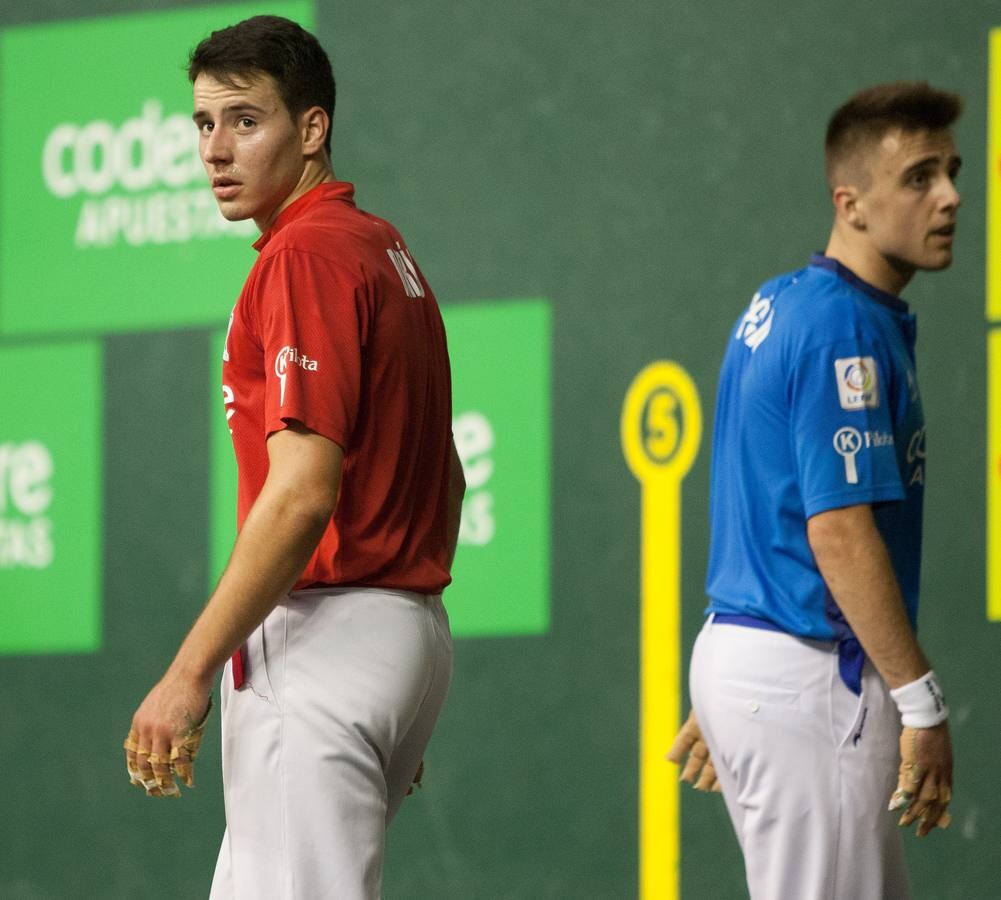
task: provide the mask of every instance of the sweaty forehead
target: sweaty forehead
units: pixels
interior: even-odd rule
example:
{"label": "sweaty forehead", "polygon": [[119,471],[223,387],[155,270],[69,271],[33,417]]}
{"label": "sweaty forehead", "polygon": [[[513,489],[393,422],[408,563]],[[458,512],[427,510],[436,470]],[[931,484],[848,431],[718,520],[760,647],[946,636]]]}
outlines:
{"label": "sweaty forehead", "polygon": [[200,110],[210,111],[214,109],[245,103],[265,109],[272,109],[281,103],[274,79],[266,73],[259,73],[236,76],[222,80],[208,73],[200,73],[193,83],[193,98],[196,112]]}

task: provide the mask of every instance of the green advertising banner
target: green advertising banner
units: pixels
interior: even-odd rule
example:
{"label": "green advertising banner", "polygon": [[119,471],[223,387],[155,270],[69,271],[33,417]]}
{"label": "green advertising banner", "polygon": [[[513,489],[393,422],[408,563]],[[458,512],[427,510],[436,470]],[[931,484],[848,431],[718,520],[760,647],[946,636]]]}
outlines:
{"label": "green advertising banner", "polygon": [[210,32],[260,12],[283,15],[311,27],[313,5],[307,0],[281,0],[203,7],[19,27],[0,32],[0,154],[5,172],[0,187],[0,335],[133,331],[224,322],[254,253],[249,245],[257,233],[252,221],[229,224],[220,216],[197,152],[197,131],[191,119],[192,102],[185,67],[189,51]]}
{"label": "green advertising banner", "polygon": [[100,346],[91,342],[60,345],[0,348],[0,505],[0,655],[98,651],[101,644],[102,367]]}
{"label": "green advertising banner", "polygon": [[[445,594],[454,635],[467,637],[546,633],[550,619],[550,382],[551,312],[546,300],[519,300],[446,307],[442,310],[448,335],[453,385],[453,432],[467,482],[453,582]],[[213,410],[211,482],[211,567],[216,580],[229,557],[235,534],[236,467],[220,388],[224,330],[213,339],[213,394],[220,398]]]}
{"label": "green advertising banner", "polygon": [[443,310],[452,365],[453,393],[453,434],[467,481],[453,581],[445,596],[454,634],[461,637],[546,633],[550,619],[550,427],[551,309],[545,300],[522,300],[454,306]]}

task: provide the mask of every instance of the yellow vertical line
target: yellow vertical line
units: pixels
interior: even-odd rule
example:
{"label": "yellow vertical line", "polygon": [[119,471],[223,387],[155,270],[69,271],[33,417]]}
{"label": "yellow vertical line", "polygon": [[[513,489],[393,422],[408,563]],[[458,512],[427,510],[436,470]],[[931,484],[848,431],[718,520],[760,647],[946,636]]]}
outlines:
{"label": "yellow vertical line", "polygon": [[1001,216],[998,211],[1001,200],[1001,27],[990,31],[989,44],[988,120],[987,127],[987,211],[986,282],[987,286],[986,313],[988,321],[1001,321],[1001,260],[998,256],[998,249],[1001,244]]}
{"label": "yellow vertical line", "polygon": [[987,495],[987,534],[986,538],[987,562],[987,619],[993,621],[1001,621],[1001,413],[1001,329],[994,328],[988,331],[987,339],[988,373],[987,396],[987,434],[988,438],[986,475],[988,488]]}
{"label": "yellow vertical line", "polygon": [[640,896],[646,900],[674,900],[678,897],[680,846],[679,809],[680,801],[677,769],[664,757],[680,724],[681,673],[680,654],[680,482],[659,478],[644,484],[642,502],[641,695],[640,834],[641,848]]}
{"label": "yellow vertical line", "polygon": [[[988,620],[1001,621],[1001,505],[1001,362],[1001,336],[996,329],[989,329],[987,339],[987,399],[986,420],[987,442],[986,489],[987,498],[986,548],[986,611]],[[987,183],[986,308],[988,324],[1001,322],[1001,28],[990,31],[989,42]]]}

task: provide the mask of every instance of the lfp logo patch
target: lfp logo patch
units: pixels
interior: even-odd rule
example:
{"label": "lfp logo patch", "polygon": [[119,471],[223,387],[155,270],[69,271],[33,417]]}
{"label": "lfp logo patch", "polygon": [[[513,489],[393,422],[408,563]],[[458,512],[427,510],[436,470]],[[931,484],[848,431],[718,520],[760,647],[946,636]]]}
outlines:
{"label": "lfp logo patch", "polygon": [[0,297],[0,336],[61,332],[137,330],[224,322],[234,294],[252,260],[253,222],[229,223],[219,213],[198,156],[190,86],[184,69],[190,50],[210,32],[261,12],[278,13],[310,26],[310,2],[283,2],[216,6],[20,27],[0,32],[0,154],[5,172],[0,189]]}
{"label": "lfp logo patch", "polygon": [[844,410],[861,410],[867,408],[875,408],[879,407],[878,374],[877,366],[873,357],[866,356],[835,359],[835,366],[840,405]]}

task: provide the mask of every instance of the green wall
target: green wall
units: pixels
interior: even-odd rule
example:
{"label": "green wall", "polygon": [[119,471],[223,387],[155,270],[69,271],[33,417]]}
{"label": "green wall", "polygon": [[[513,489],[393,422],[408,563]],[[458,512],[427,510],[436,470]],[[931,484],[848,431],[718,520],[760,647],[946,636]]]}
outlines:
{"label": "green wall", "polygon": [[[1001,790],[994,753],[998,730],[999,632],[984,613],[984,209],[987,31],[1001,22],[1001,7],[982,0],[947,6],[926,0],[658,3],[323,2],[312,13],[339,77],[333,160],[339,177],[356,183],[360,205],[397,223],[444,306],[507,298],[547,298],[551,315],[551,511],[548,630],[540,634],[461,638],[452,691],[430,751],[425,789],[407,802],[388,839],[386,898],[614,898],[635,896],[637,875],[639,488],[621,456],[618,421],[625,390],[638,370],[657,358],[675,359],[693,375],[709,416],[717,368],[731,323],[764,277],[799,265],[825,242],[830,215],[822,178],[821,139],[828,112],[856,88],[884,79],[925,78],[963,93],[968,109],[955,132],[965,165],[956,264],[944,274],[918,277],[905,294],[920,314],[919,373],[930,428],[921,638],[948,690],[957,762],[953,828],[926,841],[906,838],[915,898],[983,898],[997,894],[995,858],[1001,832],[993,800]],[[171,331],[70,330],[61,339],[100,344],[103,370],[103,477],[101,638],[96,652],[0,655],[0,786],[0,898],[206,897],[223,821],[217,735],[207,737],[195,791],[176,803],[152,802],[127,785],[120,745],[133,709],[158,676],[204,600],[210,575],[210,425],[219,397],[210,375],[212,336],[224,324],[249,256],[234,263],[232,284],[204,300],[215,312]],[[682,897],[744,897],[741,859],[719,798],[683,793]],[[707,440],[683,490],[682,641],[686,656],[702,617],[708,465]],[[205,9],[206,4],[40,0],[0,5],[0,27],[143,10]],[[198,268],[179,264],[153,273],[180,296],[196,290]],[[9,406],[0,406],[0,436],[24,432]],[[35,345],[32,337],[0,337],[0,366],[9,349]],[[16,84],[28,96],[46,85],[44,68]],[[100,74],[101,58],[50,60]],[[69,575],[57,585],[69,603],[80,586]],[[139,279],[131,302],[142,308],[147,292]],[[14,239],[0,245],[0,268]]]}

